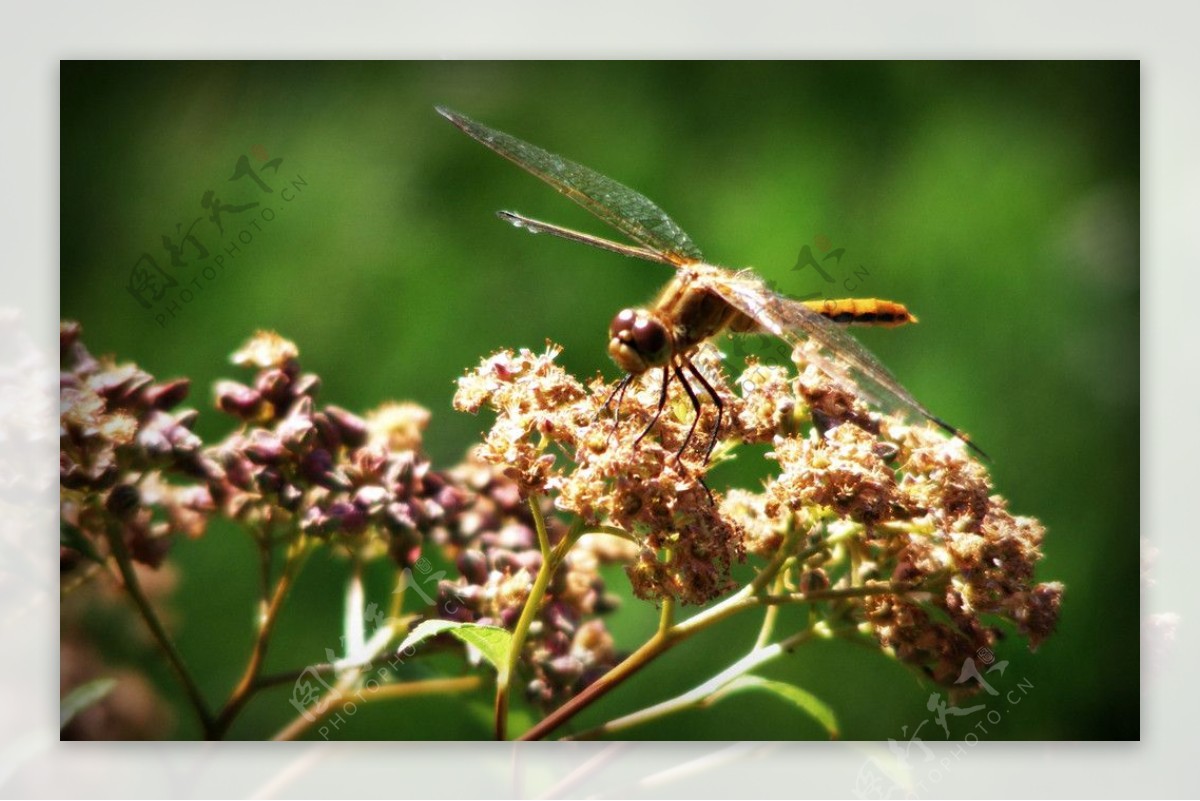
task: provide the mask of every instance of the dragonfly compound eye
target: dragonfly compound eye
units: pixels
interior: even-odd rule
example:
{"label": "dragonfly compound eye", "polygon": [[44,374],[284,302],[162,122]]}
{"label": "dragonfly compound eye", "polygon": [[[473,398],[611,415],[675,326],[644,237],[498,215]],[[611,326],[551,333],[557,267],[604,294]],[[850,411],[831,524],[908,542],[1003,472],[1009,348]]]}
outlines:
{"label": "dragonfly compound eye", "polygon": [[670,354],[670,344],[666,330],[660,322],[643,310],[626,309],[619,313],[610,324],[610,354],[626,372],[639,373],[651,367],[665,364]]}

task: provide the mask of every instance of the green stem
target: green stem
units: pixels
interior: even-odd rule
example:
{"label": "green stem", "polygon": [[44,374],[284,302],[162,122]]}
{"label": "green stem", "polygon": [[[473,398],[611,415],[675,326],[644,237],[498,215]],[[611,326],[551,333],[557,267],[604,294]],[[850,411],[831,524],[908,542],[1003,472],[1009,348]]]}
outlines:
{"label": "green stem", "polygon": [[[763,620],[754,647],[758,649],[766,647],[772,637],[779,614],[782,605],[769,605],[764,613]],[[781,593],[784,588],[784,574],[781,570],[772,583],[772,591],[776,594]]]}
{"label": "green stem", "polygon": [[520,740],[538,740],[544,738],[575,715],[635,674],[663,653],[694,634],[744,610],[760,606],[759,596],[791,557],[799,536],[790,528],[782,544],[766,567],[746,586],[719,604],[684,621],[659,630],[631,655],[523,734]]}
{"label": "green stem", "polygon": [[[481,679],[477,676],[453,677],[384,685],[374,688],[365,688],[353,694],[356,701],[363,702],[470,691],[481,685]],[[272,739],[278,741],[295,740],[328,715],[336,704],[347,696],[359,677],[359,671],[351,671],[328,693],[315,704],[277,733]]]}
{"label": "green stem", "polygon": [[148,627],[158,646],[170,664],[184,688],[186,695],[198,718],[206,738],[213,738],[215,721],[186,665],[142,589],[120,530],[118,526],[111,525],[105,528],[112,553],[124,582],[126,591]]}
{"label": "green stem", "polygon": [[256,692],[262,688],[258,681],[265,659],[269,643],[284,600],[310,549],[305,541],[301,541],[295,544],[285,563],[282,573],[271,594],[269,601],[265,606],[260,617],[258,630],[249,660],[241,678],[214,722],[212,734],[215,740],[223,737],[236,717]]}
{"label": "green stem", "polygon": [[660,615],[660,619],[658,631],[660,635],[664,635],[668,633],[673,625],[674,620],[675,598],[668,597],[663,599]]}
{"label": "green stem", "polygon": [[[507,723],[511,680],[516,671],[528,631],[539,610],[547,589],[558,563],[556,556],[560,552],[565,555],[561,542],[558,551],[552,551],[544,518],[539,506],[539,496],[531,494],[528,501],[535,524],[542,559],[542,563],[513,632],[507,662],[498,670],[494,714],[494,731],[496,740],[507,740]],[[569,544],[570,536],[562,541]]]}
{"label": "green stem", "polygon": [[810,591],[806,593],[791,593],[764,595],[759,598],[762,604],[777,605],[840,599],[868,597],[879,594],[905,595],[910,593],[927,592],[922,586],[897,585],[889,583],[873,583],[860,586]]}
{"label": "green stem", "polygon": [[715,701],[718,693],[736,679],[787,652],[814,636],[815,630],[810,627],[776,644],[753,648],[748,654],[728,668],[695,688],[676,697],[639,711],[613,720],[567,739],[592,739],[620,731],[691,708],[704,706]]}

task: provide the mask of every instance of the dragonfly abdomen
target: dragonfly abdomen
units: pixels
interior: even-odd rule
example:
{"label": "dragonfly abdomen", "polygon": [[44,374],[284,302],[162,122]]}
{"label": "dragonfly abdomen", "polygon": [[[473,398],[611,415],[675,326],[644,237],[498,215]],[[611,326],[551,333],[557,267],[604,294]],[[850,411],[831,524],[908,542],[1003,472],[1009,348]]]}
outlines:
{"label": "dragonfly abdomen", "polygon": [[917,322],[917,318],[902,304],[893,301],[871,298],[851,298],[847,299],[828,299],[809,301],[803,301],[806,306],[831,321],[842,324],[858,324],[890,327]]}
{"label": "dragonfly abdomen", "polygon": [[[901,303],[885,300],[870,298],[871,299],[826,299],[801,302],[805,307],[833,322],[844,325],[871,325],[885,327],[891,327],[918,322],[917,318]],[[736,333],[768,333],[756,320],[738,312],[728,324],[729,331]]]}

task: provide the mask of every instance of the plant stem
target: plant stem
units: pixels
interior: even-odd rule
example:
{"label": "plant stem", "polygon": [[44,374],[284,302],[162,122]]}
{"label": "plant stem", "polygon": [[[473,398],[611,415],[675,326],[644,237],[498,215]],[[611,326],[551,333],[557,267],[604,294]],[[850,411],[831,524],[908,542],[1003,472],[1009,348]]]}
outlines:
{"label": "plant stem", "polygon": [[688,619],[664,629],[660,627],[650,639],[624,660],[523,734],[520,740],[540,740],[574,716],[650,663],[661,654],[698,632],[746,609],[760,606],[759,596],[792,556],[799,538],[794,529],[789,528],[781,545],[768,564],[749,584],[719,604]]}
{"label": "plant stem", "polygon": [[531,494],[528,501],[535,524],[542,559],[542,563],[513,632],[507,662],[497,673],[497,681],[494,714],[494,724],[495,740],[507,740],[507,723],[511,678],[515,674],[527,633],[540,607],[551,578],[557,567],[556,553],[552,552],[544,518],[540,510],[538,495]]}
{"label": "plant stem", "polygon": [[[460,692],[472,690],[481,685],[482,681],[479,676],[464,676],[384,685],[374,688],[365,688],[354,693],[354,697],[361,702]],[[328,715],[335,704],[345,698],[359,677],[359,671],[351,671],[328,693],[315,704],[277,733],[272,739],[278,741],[295,740]]]}
{"label": "plant stem", "polygon": [[736,679],[792,649],[813,636],[815,632],[812,628],[807,628],[778,643],[761,647],[755,646],[748,654],[728,668],[695,688],[671,699],[608,722],[567,739],[591,739],[622,730],[690,708],[704,706],[717,700],[715,695]]}
{"label": "plant stem", "polygon": [[[391,663],[395,659],[392,654],[386,653],[357,664],[347,665],[343,663],[331,662],[316,663],[300,669],[295,669],[258,677],[255,683],[255,692],[283,684],[293,683],[306,674],[325,674],[352,669],[361,671]],[[435,641],[422,646],[426,655],[437,651],[455,649],[456,645]],[[402,630],[406,630],[408,624],[405,620],[394,623]]]}
{"label": "plant stem", "polygon": [[[766,647],[772,637],[781,607],[780,605],[769,605],[764,614],[762,623],[754,647],[758,649]],[[772,591],[778,595],[784,589],[783,585],[784,575],[781,571],[772,583]]]}
{"label": "plant stem", "polygon": [[106,535],[125,586],[126,591],[148,627],[158,646],[170,664],[184,688],[186,695],[198,718],[206,738],[211,738],[214,733],[214,720],[193,678],[142,589],[118,525],[106,526]]}
{"label": "plant stem", "polygon": [[282,573],[260,618],[258,630],[249,660],[241,678],[215,721],[212,733],[214,738],[218,739],[224,736],[236,716],[250,699],[261,687],[258,680],[265,658],[270,638],[286,595],[305,558],[310,550],[303,540],[293,546],[294,550],[289,556]]}
{"label": "plant stem", "polygon": [[675,598],[668,597],[663,599],[660,615],[660,619],[658,631],[659,635],[666,635],[670,630],[673,624],[674,620]]}
{"label": "plant stem", "polygon": [[579,712],[643,668],[663,653],[694,634],[741,611],[759,605],[755,596],[757,588],[751,583],[723,602],[682,622],[672,625],[665,631],[658,631],[644,644],[626,659],[534,726],[518,739],[525,740],[541,739]]}
{"label": "plant stem", "polygon": [[884,582],[851,587],[819,590],[813,590],[806,593],[789,593],[761,596],[759,600],[764,604],[777,605],[795,603],[806,603],[827,600],[866,597],[878,594],[893,594],[902,596],[911,593],[928,591],[919,586],[915,587]]}
{"label": "plant stem", "polygon": [[569,719],[622,683],[629,676],[633,675],[675,644],[676,638],[656,632],[651,638],[628,657],[607,673],[532,727],[517,739],[531,741],[542,739]]}
{"label": "plant stem", "polygon": [[393,590],[389,606],[389,619],[395,619],[399,618],[402,610],[403,602],[403,596],[406,589],[408,572],[407,570],[398,570],[397,575],[396,584]]}

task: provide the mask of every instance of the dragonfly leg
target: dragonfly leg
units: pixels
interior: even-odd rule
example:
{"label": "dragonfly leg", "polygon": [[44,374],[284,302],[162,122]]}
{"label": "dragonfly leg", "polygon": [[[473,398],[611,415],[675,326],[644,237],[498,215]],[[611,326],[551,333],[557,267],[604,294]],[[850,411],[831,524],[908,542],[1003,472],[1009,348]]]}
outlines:
{"label": "dragonfly leg", "polygon": [[696,378],[712,399],[717,409],[717,419],[706,450],[705,463],[707,463],[718,440],[723,416],[723,404],[719,396],[711,385],[690,359],[685,359],[685,365]]}
{"label": "dragonfly leg", "polygon": [[612,399],[617,397],[617,409],[613,411],[612,420],[612,430],[608,434],[608,441],[612,441],[612,435],[617,433],[617,427],[620,423],[620,406],[625,398],[625,391],[629,386],[630,381],[634,380],[631,374],[626,374],[624,378],[619,380],[616,386],[612,387],[612,392],[608,393],[608,397],[592,419],[593,426],[608,409],[612,404]]}
{"label": "dragonfly leg", "polygon": [[[620,393],[622,397],[626,388],[633,378],[633,374],[628,374],[620,380],[610,393],[603,406],[596,414],[594,420],[598,420],[601,415],[608,411],[615,397]],[[619,412],[620,400],[618,402],[618,414]]]}
{"label": "dragonfly leg", "polygon": [[676,455],[676,461],[680,463],[682,455],[692,438],[701,416],[701,405],[699,399],[687,380],[678,363],[674,365],[675,374],[681,383],[691,402],[694,410],[694,418],[692,423],[682,445]]}
{"label": "dragonfly leg", "polygon": [[654,416],[643,432],[637,438],[633,444],[635,449],[640,442],[649,432],[658,420],[663,410],[667,396],[667,391],[670,378],[670,374],[666,365],[664,365],[660,395],[656,411]]}
{"label": "dragonfly leg", "polygon": [[614,420],[612,428],[606,442],[606,447],[619,427],[620,410],[626,390],[634,376],[631,374],[627,374],[612,391],[601,410],[596,413],[596,420],[606,411],[612,403],[614,397],[617,397],[616,407],[614,411]]}

